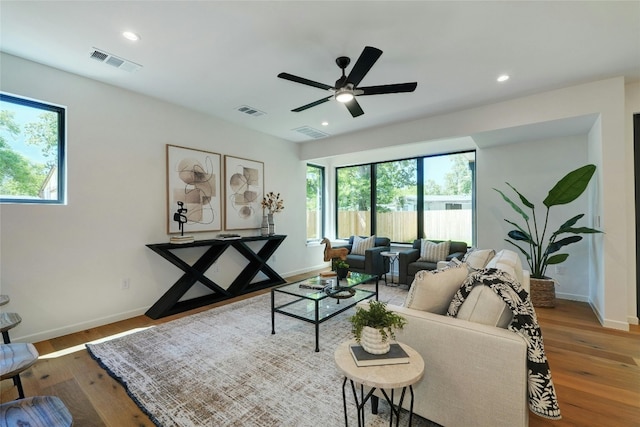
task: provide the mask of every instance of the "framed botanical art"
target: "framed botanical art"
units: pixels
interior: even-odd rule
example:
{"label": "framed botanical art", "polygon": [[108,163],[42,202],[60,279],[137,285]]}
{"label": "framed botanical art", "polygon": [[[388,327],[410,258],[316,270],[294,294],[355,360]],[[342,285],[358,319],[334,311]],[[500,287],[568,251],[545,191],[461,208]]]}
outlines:
{"label": "framed botanical art", "polygon": [[225,230],[242,229],[255,229],[260,228],[262,215],[261,202],[264,192],[264,166],[263,162],[256,161],[225,155],[224,159],[225,165]]}
{"label": "framed botanical art", "polygon": [[217,153],[171,145],[166,145],[167,169],[167,225],[168,233],[178,233],[180,224],[173,219],[179,208],[184,210],[179,213],[186,217],[185,229],[186,233],[221,230],[222,219],[221,196],[221,155]]}

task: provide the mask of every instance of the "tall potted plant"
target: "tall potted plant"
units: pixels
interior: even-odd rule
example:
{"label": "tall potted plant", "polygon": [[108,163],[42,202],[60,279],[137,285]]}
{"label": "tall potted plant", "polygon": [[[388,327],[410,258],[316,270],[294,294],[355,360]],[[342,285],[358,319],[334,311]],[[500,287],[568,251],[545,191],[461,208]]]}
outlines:
{"label": "tall potted plant", "polygon": [[[522,204],[532,212],[531,218],[519,205],[514,202],[500,190],[494,188],[511,207],[524,219],[526,226],[522,227],[514,221],[504,220],[517,228],[508,232],[509,239],[504,239],[519,249],[525,256],[531,272],[531,298],[534,305],[554,307],[555,289],[553,280],[546,276],[547,266],[564,262],[570,255],[565,253],[556,253],[563,247],[583,240],[581,234],[600,233],[601,231],[587,227],[575,227],[575,225],[585,214],[579,214],[569,219],[547,237],[547,230],[550,208],[557,205],[568,204],[578,198],[586,189],[596,169],[595,165],[589,164],[570,172],[555,184],[543,201],[546,211],[541,230],[536,216],[535,206],[513,186],[507,182],[506,184],[517,194]],[[544,294],[553,293],[551,299]],[[529,224],[532,219],[533,225]]]}

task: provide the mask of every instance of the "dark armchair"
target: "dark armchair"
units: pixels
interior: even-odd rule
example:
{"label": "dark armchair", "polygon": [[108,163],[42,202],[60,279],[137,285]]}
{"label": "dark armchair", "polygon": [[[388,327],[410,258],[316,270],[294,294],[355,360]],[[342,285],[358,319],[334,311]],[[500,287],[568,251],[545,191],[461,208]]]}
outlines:
{"label": "dark armchair", "polygon": [[[412,249],[399,252],[398,262],[399,268],[399,282],[410,286],[412,283],[417,272],[423,270],[435,270],[437,267],[437,262],[417,261],[420,257],[421,245],[421,238],[413,241]],[[449,261],[455,257],[462,260],[467,251],[467,243],[463,242],[451,241],[449,253],[445,260]],[[440,240],[429,240],[435,243],[443,242]]]}
{"label": "dark armchair", "polygon": [[346,261],[349,265],[349,271],[368,274],[376,275],[379,277],[387,272],[389,268],[389,262],[388,258],[382,256],[380,252],[390,251],[390,238],[376,237],[375,240],[374,247],[366,250],[364,255],[352,254],[354,235],[349,238],[348,244],[334,247],[334,248],[341,247],[347,248],[349,252]]}

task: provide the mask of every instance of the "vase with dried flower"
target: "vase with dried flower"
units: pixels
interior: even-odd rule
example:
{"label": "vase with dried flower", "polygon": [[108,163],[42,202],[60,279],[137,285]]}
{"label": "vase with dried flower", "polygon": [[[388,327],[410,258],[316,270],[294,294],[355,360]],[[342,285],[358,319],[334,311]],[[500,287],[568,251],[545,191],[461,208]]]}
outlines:
{"label": "vase with dried flower", "polygon": [[[268,192],[263,199],[261,205],[263,209],[263,213],[267,211],[266,219],[268,230],[267,235],[275,235],[275,226],[273,218],[273,214],[280,212],[284,209],[284,200],[280,198],[280,193]],[[265,215],[263,215],[263,227],[261,227],[264,236],[264,231]]]}

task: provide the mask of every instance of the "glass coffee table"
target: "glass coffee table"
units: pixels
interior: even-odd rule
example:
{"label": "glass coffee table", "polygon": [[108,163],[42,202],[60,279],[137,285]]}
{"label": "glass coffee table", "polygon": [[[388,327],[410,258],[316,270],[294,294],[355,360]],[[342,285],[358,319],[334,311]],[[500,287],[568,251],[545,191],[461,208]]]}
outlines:
{"label": "glass coffee table", "polygon": [[[318,276],[288,284],[275,287],[271,289],[271,308],[272,334],[275,334],[275,312],[304,321],[315,325],[315,351],[319,353],[319,325],[325,321],[353,307],[359,302],[374,297],[378,300],[378,276],[351,272],[348,278],[339,280],[337,288],[332,288],[331,284],[327,284],[325,279]],[[371,280],[375,280],[375,291],[357,287]]]}

